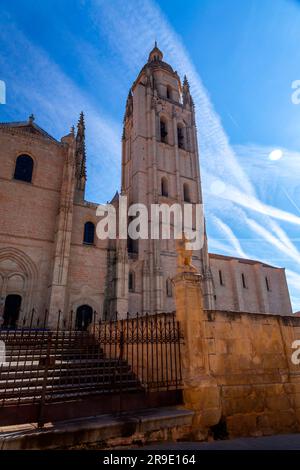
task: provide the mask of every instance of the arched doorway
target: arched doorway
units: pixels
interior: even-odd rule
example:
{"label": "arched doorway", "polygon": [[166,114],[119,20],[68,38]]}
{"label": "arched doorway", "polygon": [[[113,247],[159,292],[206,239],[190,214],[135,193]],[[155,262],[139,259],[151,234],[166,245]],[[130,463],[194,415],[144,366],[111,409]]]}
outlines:
{"label": "arched doorway", "polygon": [[92,321],[93,317],[93,308],[88,305],[83,305],[79,307],[78,306],[76,313],[76,329],[81,330],[87,330],[88,327]]}
{"label": "arched doorway", "polygon": [[5,302],[3,320],[4,318],[3,327],[10,328],[16,328],[20,310],[22,299],[23,298],[19,295],[11,294],[12,295],[7,295]]}

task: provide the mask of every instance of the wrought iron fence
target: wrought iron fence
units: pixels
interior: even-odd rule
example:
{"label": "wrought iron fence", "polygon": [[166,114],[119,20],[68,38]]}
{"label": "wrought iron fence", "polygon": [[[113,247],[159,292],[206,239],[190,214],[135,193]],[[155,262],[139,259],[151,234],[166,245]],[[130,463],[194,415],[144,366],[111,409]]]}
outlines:
{"label": "wrought iron fence", "polygon": [[119,395],[119,404],[123,395],[134,394],[139,395],[160,391],[168,392],[181,389],[181,365],[180,350],[182,338],[179,324],[176,320],[175,314],[139,315],[118,320],[106,321],[98,321],[96,311],[88,324],[84,322],[80,325],[73,321],[72,311],[67,322],[63,321],[59,311],[56,328],[50,330],[46,327],[47,311],[42,320],[32,312],[28,318],[22,321],[21,327],[10,328],[4,327],[0,328],[0,340],[5,347],[5,362],[0,363],[0,425],[1,423],[1,409],[12,407],[16,410],[28,405],[36,405],[38,412],[37,420],[42,425],[45,406],[53,403],[82,400],[88,397]]}

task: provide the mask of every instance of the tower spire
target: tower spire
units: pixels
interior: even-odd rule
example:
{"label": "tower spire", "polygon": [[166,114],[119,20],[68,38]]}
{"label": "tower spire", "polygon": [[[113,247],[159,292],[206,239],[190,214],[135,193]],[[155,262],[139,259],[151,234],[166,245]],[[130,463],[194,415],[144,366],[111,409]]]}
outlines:
{"label": "tower spire", "polygon": [[84,191],[85,187],[86,179],[86,159],[85,136],[85,128],[84,115],[83,111],[81,111],[77,126],[76,143],[76,171],[77,185],[77,189]]}

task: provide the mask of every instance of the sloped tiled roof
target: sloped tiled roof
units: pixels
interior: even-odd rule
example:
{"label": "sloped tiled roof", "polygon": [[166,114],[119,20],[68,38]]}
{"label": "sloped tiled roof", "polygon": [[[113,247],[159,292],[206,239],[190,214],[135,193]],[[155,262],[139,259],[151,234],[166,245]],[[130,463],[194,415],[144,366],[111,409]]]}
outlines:
{"label": "sloped tiled roof", "polygon": [[245,264],[249,264],[253,265],[256,264],[260,264],[263,266],[275,269],[282,269],[265,263],[257,260],[254,260],[242,258],[231,256],[222,255],[213,253],[209,253],[209,256],[210,258],[227,260],[236,260],[240,262]]}
{"label": "sloped tiled roof", "polygon": [[29,120],[30,121],[12,122],[6,122],[0,123],[0,129],[16,129],[22,132],[41,136],[54,142],[59,143],[56,139],[39,126],[33,122]]}

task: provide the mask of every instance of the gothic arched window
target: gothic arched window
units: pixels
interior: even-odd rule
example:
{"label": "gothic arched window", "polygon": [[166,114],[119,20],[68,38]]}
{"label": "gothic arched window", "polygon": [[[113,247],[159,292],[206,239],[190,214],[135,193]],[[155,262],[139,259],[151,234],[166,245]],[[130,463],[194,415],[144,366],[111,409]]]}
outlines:
{"label": "gothic arched window", "polygon": [[31,183],[34,163],[32,158],[28,155],[19,155],[16,161],[14,176],[14,179]]}
{"label": "gothic arched window", "polygon": [[182,125],[178,125],[177,128],[177,135],[178,147],[182,149],[186,148],[185,147],[184,133],[184,129],[183,129]]}
{"label": "gothic arched window", "polygon": [[167,197],[168,197],[168,181],[166,177],[163,177],[161,180],[161,195]]}
{"label": "gothic arched window", "polygon": [[183,187],[183,191],[184,201],[186,202],[190,202],[190,189],[188,184],[186,183],[184,183]]}
{"label": "gothic arched window", "polygon": [[135,277],[134,272],[130,271],[129,273],[128,282],[128,288],[129,292],[134,292],[135,288]]}
{"label": "gothic arched window", "polygon": [[167,137],[168,133],[167,130],[167,126],[166,122],[162,117],[160,120],[160,138],[161,142],[167,143]]}
{"label": "gothic arched window", "polygon": [[86,222],[84,226],[84,232],[83,243],[86,244],[93,244],[94,242],[95,227],[94,223],[90,222]]}

